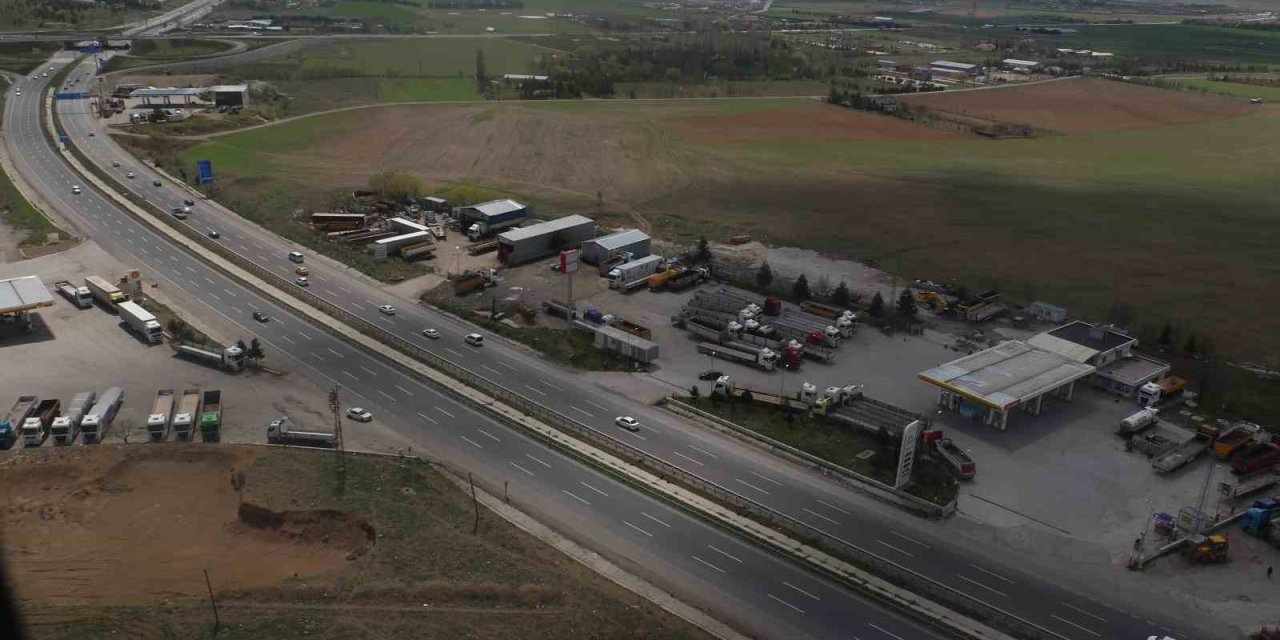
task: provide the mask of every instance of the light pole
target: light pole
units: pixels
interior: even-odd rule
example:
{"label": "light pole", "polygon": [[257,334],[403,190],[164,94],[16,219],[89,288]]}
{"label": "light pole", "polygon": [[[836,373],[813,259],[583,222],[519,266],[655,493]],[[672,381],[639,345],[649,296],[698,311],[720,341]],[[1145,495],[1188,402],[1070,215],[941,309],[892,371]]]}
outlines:
{"label": "light pole", "polygon": [[459,246],[455,246],[455,276],[460,272],[460,254],[461,250]]}

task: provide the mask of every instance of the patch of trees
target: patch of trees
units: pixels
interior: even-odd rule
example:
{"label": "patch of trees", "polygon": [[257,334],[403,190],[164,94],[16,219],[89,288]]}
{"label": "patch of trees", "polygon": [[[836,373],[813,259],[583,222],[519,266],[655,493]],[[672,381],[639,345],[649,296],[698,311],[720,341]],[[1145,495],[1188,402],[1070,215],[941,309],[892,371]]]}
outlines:
{"label": "patch of trees", "polygon": [[583,95],[609,96],[614,94],[614,82],[648,82],[652,81],[700,83],[709,80],[790,80],[822,77],[824,69],[811,63],[805,52],[784,41],[770,39],[767,34],[731,34],[708,33],[689,36],[676,36],[665,42],[660,41],[637,43],[606,49],[590,46],[580,48],[572,58],[543,58],[540,73],[549,76],[549,86],[533,88],[553,91],[554,97],[573,97]]}

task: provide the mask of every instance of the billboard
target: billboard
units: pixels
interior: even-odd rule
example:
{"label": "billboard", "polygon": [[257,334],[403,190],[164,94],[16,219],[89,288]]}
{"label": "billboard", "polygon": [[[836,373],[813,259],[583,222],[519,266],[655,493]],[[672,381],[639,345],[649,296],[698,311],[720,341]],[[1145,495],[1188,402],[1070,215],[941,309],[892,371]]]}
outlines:
{"label": "billboard", "polygon": [[214,182],[212,164],[210,160],[197,160],[197,169],[198,175],[197,180],[197,184],[202,185],[212,184]]}
{"label": "billboard", "polygon": [[902,489],[910,480],[913,468],[916,446],[924,425],[917,419],[911,423],[904,429],[902,437],[898,470],[894,485],[894,489]]}

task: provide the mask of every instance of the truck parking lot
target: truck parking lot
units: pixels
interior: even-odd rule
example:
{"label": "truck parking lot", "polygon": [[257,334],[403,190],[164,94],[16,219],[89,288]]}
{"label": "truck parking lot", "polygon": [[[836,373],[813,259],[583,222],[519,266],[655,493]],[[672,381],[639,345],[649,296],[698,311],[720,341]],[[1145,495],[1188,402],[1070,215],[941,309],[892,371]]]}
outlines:
{"label": "truck parking lot", "polygon": [[[277,357],[272,364],[287,371],[281,376],[255,370],[234,374],[179,356],[166,344],[148,344],[123,326],[121,318],[96,304],[84,309],[58,294],[54,306],[35,311],[33,334],[22,333],[18,326],[0,325],[0,360],[27,363],[21,367],[0,367],[0,412],[7,412],[22,395],[61,400],[63,416],[69,411],[74,395],[91,390],[100,396],[110,387],[119,386],[125,394],[116,419],[103,436],[106,443],[121,443],[125,424],[130,427],[129,442],[146,442],[148,422],[158,390],[175,390],[175,409],[182,403],[176,399],[189,389],[220,390],[225,408],[221,436],[223,442],[266,443],[268,423],[287,414],[300,428],[332,432],[332,420],[327,408],[327,389],[321,389],[300,376],[289,374],[285,362]],[[59,280],[82,282],[88,273],[120,273],[126,270],[90,242],[59,255],[0,265],[0,278],[36,274],[49,286]],[[370,423],[346,423],[344,434],[348,448],[384,451],[398,447],[398,440],[376,419]],[[207,333],[225,336],[235,335],[215,318],[201,323]],[[181,307],[179,298],[165,301],[186,318],[200,321],[196,314]],[[53,447],[55,439],[47,429],[42,446]],[[21,442],[0,457],[14,455],[23,448]],[[178,428],[179,411],[171,416],[170,428]],[[176,435],[169,432],[165,442],[174,443]],[[83,446],[83,438],[78,438],[75,446]]]}

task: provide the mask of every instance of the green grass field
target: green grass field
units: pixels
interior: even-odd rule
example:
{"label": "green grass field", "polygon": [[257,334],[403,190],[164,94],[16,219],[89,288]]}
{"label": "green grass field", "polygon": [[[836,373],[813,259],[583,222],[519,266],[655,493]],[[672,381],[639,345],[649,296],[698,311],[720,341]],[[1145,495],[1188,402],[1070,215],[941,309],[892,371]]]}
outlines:
{"label": "green grass field", "polygon": [[484,52],[486,70],[489,75],[529,72],[536,57],[552,52],[533,45],[498,38],[451,39],[335,41],[325,46],[307,50],[301,64],[301,73],[304,78],[351,76],[416,77],[474,77],[477,50]]}
{"label": "green grass field", "polygon": [[1242,83],[1215,81],[1204,78],[1168,77],[1164,79],[1176,82],[1180,86],[1189,90],[1202,91],[1208,93],[1246,100],[1254,98],[1262,98],[1269,102],[1280,101],[1280,87],[1266,87]]}
{"label": "green grass field", "polygon": [[[341,0],[330,6],[321,6],[273,9],[271,14],[285,16],[317,16],[363,20],[371,33],[386,33],[424,32],[454,34],[485,34],[490,27],[500,34],[564,33],[569,34],[590,33],[593,29],[574,21],[546,16],[546,13],[580,13],[585,11],[593,15],[605,15],[633,18],[656,15],[658,11],[644,7],[640,2],[609,0],[542,0],[527,2],[523,8],[499,9],[433,9],[425,2],[415,6],[379,0]],[[260,10],[224,5],[215,11],[222,18],[246,19],[259,16]],[[541,17],[537,19],[521,18],[529,15]]]}
{"label": "green grass field", "polygon": [[[1168,323],[1212,333],[1219,347],[1246,360],[1280,352],[1280,318],[1253,312],[1280,303],[1280,265],[1269,238],[1280,237],[1280,216],[1273,215],[1280,129],[1269,104],[1255,114],[1178,126],[1004,141],[970,138],[919,140],[880,136],[854,140],[835,135],[851,127],[912,126],[890,118],[858,114],[859,121],[836,129],[805,130],[806,119],[783,119],[790,110],[834,109],[806,100],[745,99],[693,101],[576,101],[490,105],[424,144],[470,145],[511,129],[527,138],[507,163],[486,164],[484,156],[462,160],[469,179],[544,200],[559,211],[581,207],[600,188],[621,207],[635,207],[666,235],[682,241],[747,232],[772,244],[805,247],[878,265],[904,276],[962,280],[972,287],[996,287],[1016,298],[1051,300],[1085,317],[1103,317],[1118,301],[1138,311],[1132,328]],[[245,202],[274,190],[292,193],[304,188],[291,164],[301,157],[316,162],[304,149],[349,149],[380,114],[363,111],[306,119],[223,138],[187,151],[184,161],[211,157],[222,175],[242,183]],[[704,120],[733,119],[733,132],[752,131],[746,139],[691,138],[687,126]],[[353,186],[364,168],[345,165],[341,154],[331,157],[335,184]],[[429,164],[427,179],[449,178],[451,169]],[[462,107],[420,107],[423,123],[438,117],[434,110]],[[605,151],[584,142],[596,138],[612,141]],[[582,169],[562,175],[550,169],[563,164]],[[612,214],[623,224],[629,218],[616,207]],[[404,169],[419,166],[406,155]]]}

